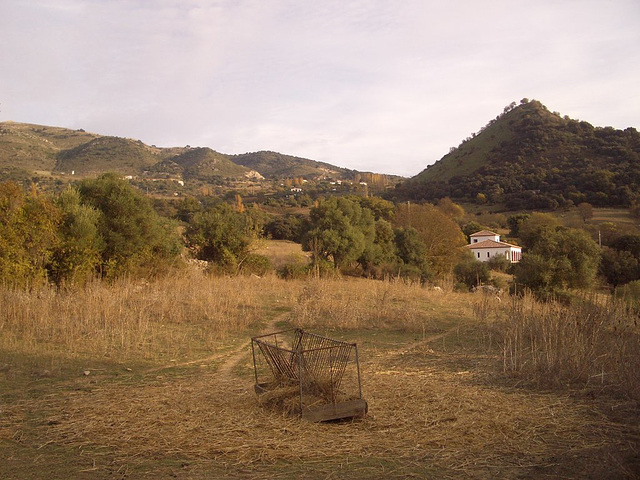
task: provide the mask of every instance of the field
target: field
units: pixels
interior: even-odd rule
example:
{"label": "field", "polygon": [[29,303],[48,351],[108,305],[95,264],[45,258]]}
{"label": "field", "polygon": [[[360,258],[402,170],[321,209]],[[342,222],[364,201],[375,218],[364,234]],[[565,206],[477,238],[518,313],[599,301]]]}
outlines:
{"label": "field", "polygon": [[[275,277],[217,278],[193,272],[154,281],[91,285],[70,293],[45,289],[29,293],[4,290],[0,296],[0,426],[0,478],[253,478],[640,478],[640,413],[635,364],[613,377],[614,359],[592,348],[599,376],[586,369],[586,382],[578,383],[579,372],[558,383],[546,382],[543,374],[526,374],[533,363],[542,372],[543,359],[527,360],[517,346],[531,318],[566,319],[565,313],[530,303],[516,304],[505,298],[452,292],[445,284],[439,290],[404,283],[349,279],[284,281]],[[360,420],[315,425],[258,404],[254,391],[249,337],[293,325],[359,343],[364,395],[369,404],[369,416]],[[637,358],[638,327],[630,323],[623,337],[603,326],[593,334],[609,336],[621,361]],[[522,311],[522,323],[504,321],[515,311]],[[575,355],[568,359],[583,370]]]}

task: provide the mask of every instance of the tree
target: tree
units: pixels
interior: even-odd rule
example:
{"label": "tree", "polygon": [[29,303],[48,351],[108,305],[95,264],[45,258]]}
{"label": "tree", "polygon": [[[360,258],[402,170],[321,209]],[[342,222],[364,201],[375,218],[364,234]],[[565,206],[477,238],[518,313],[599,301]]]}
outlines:
{"label": "tree", "polygon": [[478,223],[474,221],[471,221],[467,223],[462,227],[462,231],[466,238],[469,243],[470,240],[470,235],[471,235],[480,231],[483,230],[483,226]]}
{"label": "tree", "polygon": [[287,240],[297,242],[301,242],[304,225],[304,221],[302,217],[298,215],[287,214],[287,215],[276,217],[265,225],[265,234],[276,240]]}
{"label": "tree", "polygon": [[419,233],[416,229],[410,227],[405,229],[401,227],[395,230],[395,242],[397,250],[397,255],[400,260],[400,269],[403,274],[407,276],[416,276],[423,281],[433,276],[427,257],[428,254],[426,246],[422,240]]}
{"label": "tree", "polygon": [[640,265],[637,258],[631,252],[624,250],[618,250],[604,246],[600,267],[600,273],[604,276],[608,283],[615,287],[636,280],[640,279]]}
{"label": "tree", "polygon": [[523,246],[529,249],[533,249],[536,245],[538,241],[546,241],[560,225],[560,223],[557,218],[550,214],[534,212],[526,219],[520,223],[519,230],[519,237]]}
{"label": "tree", "polygon": [[582,202],[577,205],[577,209],[580,216],[584,223],[585,223],[592,218],[593,218],[593,209],[592,205],[586,202]]}
{"label": "tree", "polygon": [[357,260],[363,253],[368,244],[373,243],[375,238],[375,229],[374,218],[371,210],[361,207],[359,201],[346,197],[329,197],[311,209],[309,219],[309,229],[303,238],[303,248],[313,253],[315,261],[322,259],[333,262],[335,268],[339,268]]}
{"label": "tree", "polygon": [[568,288],[589,288],[594,282],[600,260],[600,250],[598,245],[584,230],[561,228],[555,231],[547,230],[544,237],[536,240],[534,248],[523,254],[521,261],[516,268],[516,282],[541,293],[556,294]]}
{"label": "tree", "polygon": [[85,281],[94,275],[101,261],[101,253],[105,246],[98,230],[98,224],[101,214],[96,208],[82,204],[79,192],[75,188],[69,187],[59,195],[55,202],[62,212],[62,221],[59,227],[60,242],[54,250],[48,267],[51,279],[58,284],[66,282],[71,283],[76,283]]}
{"label": "tree", "polygon": [[458,204],[453,202],[449,197],[444,197],[439,200],[437,206],[444,214],[450,217],[455,219],[462,218],[465,214],[464,208]]}
{"label": "tree", "polygon": [[83,204],[91,206],[99,211],[98,231],[104,242],[102,253],[102,269],[104,275],[113,276],[131,272],[138,268],[154,269],[174,260],[180,252],[182,245],[175,225],[157,214],[148,199],[124,180],[115,174],[109,173],[95,179],[82,181],[78,187]]}
{"label": "tree", "polygon": [[33,283],[46,281],[47,276],[46,267],[51,257],[53,250],[59,242],[57,228],[60,221],[60,212],[47,197],[42,196],[34,188],[28,195],[14,182],[0,183],[0,280],[8,284],[18,286],[25,286]]}
{"label": "tree", "polygon": [[252,226],[249,216],[246,212],[239,212],[227,203],[220,203],[194,215],[192,221],[187,227],[185,234],[187,245],[194,251],[197,258],[215,263],[235,273],[250,253],[249,248],[255,237],[255,232]]}
{"label": "tree", "polygon": [[397,263],[395,236],[392,225],[387,221],[383,219],[379,219],[374,226],[375,230],[375,234],[373,242],[367,241],[364,250],[358,259],[358,262],[363,268],[366,274],[372,274],[375,267],[382,265],[387,266]]}
{"label": "tree", "polygon": [[602,254],[602,258],[600,266],[600,271],[609,283],[614,286],[621,285],[636,280],[640,279],[640,236],[628,234],[620,236],[610,243],[610,248],[604,247]]}
{"label": "tree", "polygon": [[451,273],[454,266],[458,261],[462,253],[461,247],[467,244],[465,237],[460,228],[453,220],[432,205],[406,204],[400,204],[397,209],[393,224],[398,228],[414,228],[425,247],[426,260],[429,266],[429,270],[435,275],[440,276]]}
{"label": "tree", "polygon": [[509,235],[512,237],[520,237],[520,227],[523,223],[529,219],[531,215],[526,213],[520,213],[512,215],[507,218],[507,224],[510,229]]}
{"label": "tree", "polygon": [[394,205],[392,202],[383,199],[379,197],[371,196],[372,197],[360,198],[359,200],[362,207],[371,210],[374,215],[375,220],[383,219],[389,221],[393,218],[394,212]]}
{"label": "tree", "polygon": [[472,252],[468,251],[459,263],[454,266],[454,274],[457,281],[466,285],[469,290],[476,286],[488,283],[490,280],[490,269],[486,262],[482,262],[475,259]]}

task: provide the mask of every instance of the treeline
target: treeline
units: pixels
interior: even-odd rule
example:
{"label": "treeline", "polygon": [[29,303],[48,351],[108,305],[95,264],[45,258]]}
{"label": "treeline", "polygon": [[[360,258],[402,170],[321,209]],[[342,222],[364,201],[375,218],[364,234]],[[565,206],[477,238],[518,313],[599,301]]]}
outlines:
{"label": "treeline", "polygon": [[107,279],[127,275],[152,275],[164,272],[190,258],[207,261],[210,269],[227,274],[246,272],[262,274],[271,268],[268,259],[254,253],[262,238],[287,239],[300,242],[312,257],[312,266],[290,266],[280,273],[285,276],[296,276],[314,271],[318,274],[341,272],[378,278],[389,275],[410,277],[422,281],[449,274],[461,256],[466,240],[456,221],[433,205],[396,205],[376,197],[330,197],[316,200],[308,216],[270,216],[255,205],[245,206],[239,195],[222,199],[181,199],[165,210],[171,218],[159,215],[150,199],[115,174],[105,174],[95,179],[82,181],[55,196],[42,195],[35,188],[27,192],[12,182],[0,184],[0,282],[17,286],[29,286],[43,281],[61,285],[78,284],[97,277]]}
{"label": "treeline", "polygon": [[58,283],[79,283],[98,276],[107,278],[138,272],[155,272],[167,267],[180,253],[182,246],[176,223],[158,215],[147,199],[116,175],[108,174],[97,179],[80,182],[77,186],[68,188],[54,198],[39,193],[35,188],[27,192],[13,182],[0,183],[0,280],[6,284],[25,286],[47,281]]}
{"label": "treeline", "polygon": [[311,256],[311,264],[287,264],[277,273],[287,278],[311,275],[333,275],[337,273],[375,278],[402,277],[422,282],[439,280],[452,276],[462,289],[490,283],[504,289],[510,286],[492,278],[489,269],[514,273],[513,290],[528,288],[545,297],[559,297],[569,290],[589,288],[601,281],[615,287],[640,288],[640,236],[627,234],[609,235],[602,249],[587,230],[563,227],[550,213],[515,214],[508,217],[509,239],[525,247],[521,262],[515,266],[499,255],[487,263],[478,262],[466,247],[469,235],[485,227],[467,219],[463,208],[448,198],[441,199],[437,205],[405,203],[395,204],[377,197],[333,196],[317,199],[307,215],[269,215],[256,204],[246,205],[238,194],[216,199],[187,197],[173,202],[153,202],[116,174],[106,174],[95,179],[85,180],[52,197],[41,194],[35,189],[28,191],[11,182],[0,184],[0,283],[22,287],[47,282],[59,285],[81,284],[91,279],[164,274],[192,259],[202,260],[210,271],[225,274],[253,273],[260,275],[272,270],[269,259],[255,253],[261,241],[268,238],[298,241]]}
{"label": "treeline", "polygon": [[595,206],[630,206],[638,202],[640,189],[640,133],[634,128],[619,130],[609,127],[594,127],[588,123],[553,114],[537,101],[531,101],[513,110],[509,110],[497,120],[509,134],[498,140],[490,127],[466,143],[464,156],[455,161],[462,162],[471,161],[481,145],[492,144],[482,161],[482,166],[468,175],[456,175],[444,181],[412,179],[398,187],[396,194],[399,198],[433,201],[445,197],[480,203],[502,203],[510,210],[532,209],[553,210],[587,202]]}

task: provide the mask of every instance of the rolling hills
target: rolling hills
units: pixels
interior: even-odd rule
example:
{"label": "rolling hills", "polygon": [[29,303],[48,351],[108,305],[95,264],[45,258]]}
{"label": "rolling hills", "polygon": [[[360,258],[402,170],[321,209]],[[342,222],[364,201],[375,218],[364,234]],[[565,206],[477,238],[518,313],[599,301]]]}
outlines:
{"label": "rolling hills", "polygon": [[510,210],[526,208],[551,209],[586,202],[600,206],[628,206],[637,201],[640,188],[640,133],[634,128],[619,130],[609,127],[595,127],[584,121],[574,120],[550,111],[538,101],[525,99],[517,106],[513,103],[478,132],[467,139],[437,162],[397,187],[393,195],[399,200],[432,201],[446,196],[468,202],[503,204]]}
{"label": "rolling hills", "polygon": [[311,180],[331,178],[342,180],[352,180],[359,172],[312,160],[274,152],[264,151],[234,155],[224,154],[207,147],[180,147],[162,148],[147,145],[139,140],[110,136],[104,136],[79,130],[14,122],[0,122],[0,180],[13,179],[28,179],[35,174],[93,176],[109,171],[131,176],[144,176],[149,178],[218,183],[224,179],[245,180],[300,178]]}

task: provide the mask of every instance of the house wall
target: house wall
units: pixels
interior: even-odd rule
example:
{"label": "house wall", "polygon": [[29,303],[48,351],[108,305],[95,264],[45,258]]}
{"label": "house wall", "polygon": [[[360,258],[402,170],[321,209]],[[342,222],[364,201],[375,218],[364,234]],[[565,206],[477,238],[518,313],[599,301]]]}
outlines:
{"label": "house wall", "polygon": [[500,235],[482,235],[484,236],[479,236],[471,237],[471,244],[478,243],[479,243],[486,240],[493,240],[497,242],[500,241]]}
{"label": "house wall", "polygon": [[503,255],[513,263],[519,262],[521,255],[521,250],[508,247],[503,248],[485,248],[473,249],[474,256],[477,260],[485,262],[498,255]]}

